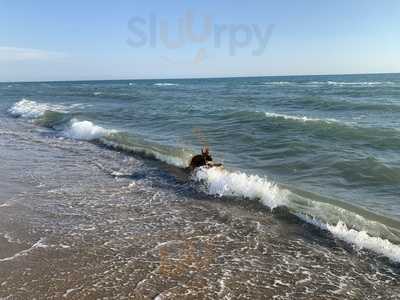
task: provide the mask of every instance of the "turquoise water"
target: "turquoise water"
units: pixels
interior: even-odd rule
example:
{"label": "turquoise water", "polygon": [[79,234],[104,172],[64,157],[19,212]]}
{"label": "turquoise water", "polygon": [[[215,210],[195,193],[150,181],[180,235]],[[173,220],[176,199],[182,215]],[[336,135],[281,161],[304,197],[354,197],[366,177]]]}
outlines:
{"label": "turquoise water", "polygon": [[209,145],[215,160],[223,162],[226,171],[215,174],[197,174],[193,181],[205,184],[206,191],[211,194],[261,200],[268,207],[286,206],[294,214],[323,228],[328,224],[347,226],[344,231],[351,228],[398,243],[400,226],[400,74],[376,75],[310,76],[171,80],[138,80],[26,83],[0,83],[0,118],[31,124],[39,132],[48,134],[53,138],[76,139],[93,142],[141,157],[184,168],[193,154],[197,153],[204,144]]}

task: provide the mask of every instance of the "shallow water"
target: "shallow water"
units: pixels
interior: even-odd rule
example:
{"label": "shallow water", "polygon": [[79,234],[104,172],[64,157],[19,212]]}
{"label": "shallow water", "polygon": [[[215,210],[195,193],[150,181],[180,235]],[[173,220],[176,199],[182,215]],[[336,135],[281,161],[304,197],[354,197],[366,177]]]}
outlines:
{"label": "shallow water", "polygon": [[[278,299],[339,298],[365,299],[388,298],[398,295],[400,248],[398,244],[398,144],[397,75],[382,75],[378,78],[351,77],[335,78],[264,78],[168,81],[136,81],[48,83],[1,85],[0,140],[1,178],[0,191],[0,296],[81,298],[102,296],[148,298],[263,298],[275,295]],[[204,141],[211,145],[215,158],[224,162],[226,171],[204,170],[192,176],[181,168]]]}

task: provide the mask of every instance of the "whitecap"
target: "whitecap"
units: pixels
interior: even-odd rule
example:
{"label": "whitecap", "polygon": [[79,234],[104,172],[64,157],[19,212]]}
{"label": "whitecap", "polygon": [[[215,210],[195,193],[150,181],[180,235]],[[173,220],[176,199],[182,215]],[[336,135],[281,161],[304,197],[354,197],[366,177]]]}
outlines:
{"label": "whitecap", "polygon": [[107,135],[116,131],[108,130],[89,121],[80,121],[73,119],[69,128],[63,131],[64,136],[69,138],[81,140],[93,140],[98,139]]}
{"label": "whitecap", "polygon": [[367,86],[386,85],[391,85],[395,83],[393,82],[383,82],[375,81],[357,82],[342,82],[330,81],[325,82],[329,85],[344,86],[348,85],[351,86]]}
{"label": "whitecap", "polygon": [[262,84],[267,85],[288,85],[295,84],[294,82],[282,81],[276,81],[272,82],[265,82]]}
{"label": "whitecap", "polygon": [[[345,242],[353,245],[358,249],[367,249],[379,254],[387,257],[393,261],[400,262],[400,246],[394,244],[390,241],[381,237],[376,237],[364,230],[357,230],[352,228],[348,228],[345,222],[338,220],[334,226],[315,217],[310,217],[303,213],[299,213],[299,210],[314,211],[317,215],[326,216],[329,220],[329,208],[322,209],[321,206],[331,205],[318,202],[311,201],[311,206],[303,207],[297,203],[293,202],[296,195],[272,182],[266,178],[262,178],[256,175],[250,175],[240,172],[230,172],[226,170],[218,168],[199,168],[194,174],[194,180],[205,183],[207,193],[213,195],[221,197],[226,196],[241,197],[246,199],[259,201],[264,205],[272,209],[281,206],[285,206],[297,216],[306,222],[330,232],[337,238]],[[375,232],[374,227],[383,233],[382,227],[386,228],[385,226],[374,222],[369,222],[359,215],[349,212],[353,219],[361,219],[354,223],[360,223],[361,228],[371,227],[369,231]],[[336,208],[339,214],[344,209]],[[336,217],[333,214],[331,218]]]}
{"label": "whitecap", "polygon": [[61,112],[65,112],[65,107],[61,105],[54,105],[46,103],[40,103],[23,98],[23,99],[15,103],[8,111],[14,116],[19,117],[32,118],[36,118],[41,116],[48,110]]}
{"label": "whitecap", "polygon": [[178,84],[174,83],[156,83],[153,85],[158,86],[178,86]]}
{"label": "whitecap", "polygon": [[330,123],[339,122],[335,119],[329,118],[328,119],[312,118],[304,116],[297,116],[282,114],[270,112],[265,112],[265,116],[267,117],[274,118],[279,118],[287,120],[291,120],[305,122],[323,122]]}

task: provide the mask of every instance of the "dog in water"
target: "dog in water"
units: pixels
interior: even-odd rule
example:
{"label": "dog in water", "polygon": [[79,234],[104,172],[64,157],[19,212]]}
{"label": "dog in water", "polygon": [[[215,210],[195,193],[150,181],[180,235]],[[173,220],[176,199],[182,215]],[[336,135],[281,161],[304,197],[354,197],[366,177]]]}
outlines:
{"label": "dog in water", "polygon": [[205,166],[206,167],[214,167],[218,166],[219,167],[223,165],[219,163],[214,163],[211,155],[210,155],[208,147],[203,147],[201,151],[201,154],[193,156],[190,162],[190,164],[189,166],[191,170],[195,170],[197,168]]}

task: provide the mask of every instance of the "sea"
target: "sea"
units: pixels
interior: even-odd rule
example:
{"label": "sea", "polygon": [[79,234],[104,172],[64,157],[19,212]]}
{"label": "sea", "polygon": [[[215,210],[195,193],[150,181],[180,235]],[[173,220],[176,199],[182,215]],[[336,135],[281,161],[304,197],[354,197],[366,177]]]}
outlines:
{"label": "sea", "polygon": [[[299,76],[196,79],[130,80],[0,83],[0,298],[11,299],[29,298],[208,299],[400,299],[400,74],[370,74],[366,75]],[[188,169],[189,160],[208,145],[214,161],[222,163],[224,168]]]}

